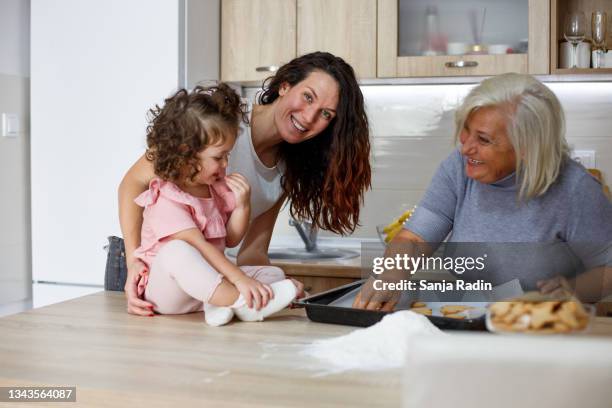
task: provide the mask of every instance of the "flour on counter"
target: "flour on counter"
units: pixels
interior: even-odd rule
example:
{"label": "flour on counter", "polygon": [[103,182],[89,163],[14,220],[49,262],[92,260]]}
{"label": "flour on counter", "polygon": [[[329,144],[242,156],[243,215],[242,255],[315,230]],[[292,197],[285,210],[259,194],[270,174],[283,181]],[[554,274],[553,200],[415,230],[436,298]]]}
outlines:
{"label": "flour on counter", "polygon": [[313,357],[325,364],[330,373],[335,373],[350,370],[374,371],[401,367],[406,359],[408,351],[410,338],[414,336],[445,335],[442,331],[433,325],[425,316],[409,311],[399,311],[388,315],[371,327],[356,330],[346,335],[327,339],[317,340],[305,346],[301,353]]}

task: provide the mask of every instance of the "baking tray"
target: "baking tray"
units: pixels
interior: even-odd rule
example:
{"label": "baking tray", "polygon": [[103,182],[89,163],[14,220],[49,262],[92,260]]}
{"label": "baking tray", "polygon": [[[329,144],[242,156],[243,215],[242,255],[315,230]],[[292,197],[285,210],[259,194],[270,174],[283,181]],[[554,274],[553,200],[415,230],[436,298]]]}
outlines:
{"label": "baking tray", "polygon": [[[311,321],[325,323],[365,327],[371,326],[378,322],[387,314],[393,312],[386,312],[366,310],[334,306],[330,306],[329,304],[351,291],[362,285],[364,280],[351,283],[314,295],[299,300],[293,303],[295,307],[305,307],[307,316]],[[485,316],[471,319],[458,319],[436,316],[426,316],[434,325],[443,330],[457,330],[486,331],[486,327]]]}

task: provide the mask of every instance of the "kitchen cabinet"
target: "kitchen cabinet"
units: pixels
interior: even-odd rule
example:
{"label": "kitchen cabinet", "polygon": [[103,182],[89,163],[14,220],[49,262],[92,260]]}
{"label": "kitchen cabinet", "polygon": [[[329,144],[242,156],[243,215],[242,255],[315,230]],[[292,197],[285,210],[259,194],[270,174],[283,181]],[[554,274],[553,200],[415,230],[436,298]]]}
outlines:
{"label": "kitchen cabinet", "polygon": [[304,290],[310,294],[315,294],[339,287],[343,285],[355,282],[359,278],[336,278],[309,276],[293,275],[294,278],[300,281],[304,284]]}
{"label": "kitchen cabinet", "polygon": [[612,74],[612,67],[592,69],[594,68],[560,68],[559,54],[560,45],[564,40],[564,20],[568,11],[580,11],[584,12],[586,20],[586,36],[585,41],[591,41],[592,36],[591,25],[591,20],[593,11],[600,10],[607,12],[608,18],[607,33],[606,38],[607,50],[612,44],[612,25],[609,24],[612,17],[612,0],[551,0],[551,25],[550,48],[550,58],[551,74],[561,75],[566,74]]}
{"label": "kitchen cabinet", "polygon": [[275,68],[287,62],[296,57],[296,0],[223,0],[221,6],[221,80],[226,81],[260,81],[271,75]]}
{"label": "kitchen cabinet", "polygon": [[[485,2],[474,0],[464,0],[452,2],[425,0],[378,0],[378,58],[377,71],[379,77],[393,77],[422,76],[426,77],[445,76],[493,75],[505,72],[514,72],[536,74],[549,74],[550,2],[546,0],[521,0],[517,1],[497,0]],[[485,47],[474,48],[472,44],[479,44]],[[512,48],[512,53],[506,53],[506,47]],[[491,52],[501,52],[493,56]]]}
{"label": "kitchen cabinet", "polygon": [[297,39],[297,54],[300,55],[315,51],[327,51],[344,59],[352,66],[359,78],[376,78],[376,11],[377,5],[375,0],[298,0],[297,17],[298,24]]}
{"label": "kitchen cabinet", "polygon": [[274,69],[300,55],[315,51],[327,51],[343,58],[354,68],[359,78],[376,78],[376,0],[223,0],[221,7],[221,79],[225,81],[261,81],[273,73]]}
{"label": "kitchen cabinet", "polygon": [[284,271],[286,276],[297,279],[304,284],[305,290],[311,294],[315,294],[347,284],[362,279],[360,258],[355,258],[345,263],[340,263],[332,261],[307,262],[291,261],[274,261],[273,265],[280,267]]}

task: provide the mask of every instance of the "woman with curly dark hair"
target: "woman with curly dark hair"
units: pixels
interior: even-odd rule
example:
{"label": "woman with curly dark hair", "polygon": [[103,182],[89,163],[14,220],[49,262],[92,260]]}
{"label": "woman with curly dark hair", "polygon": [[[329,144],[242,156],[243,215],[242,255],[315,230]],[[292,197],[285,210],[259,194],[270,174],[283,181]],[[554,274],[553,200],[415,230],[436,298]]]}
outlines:
{"label": "woman with curly dark hair", "polygon": [[[267,253],[275,222],[282,204],[289,200],[291,215],[299,219],[309,219],[320,228],[341,234],[350,233],[357,227],[364,194],[371,182],[369,128],[362,95],[353,70],[344,60],[326,52],[314,52],[297,58],[281,67],[274,76],[265,81],[257,104],[250,109],[248,121],[241,123],[238,138],[230,159],[229,169],[246,177],[251,187],[251,224],[241,246],[237,261],[239,265],[269,265]],[[147,315],[150,304],[138,298],[135,289],[139,270],[144,266],[131,255],[140,240],[140,210],[133,203],[133,198],[145,189],[153,173],[150,162],[143,156],[126,174],[119,189],[121,225],[125,240],[128,263],[128,278],[125,286],[129,313]]]}
{"label": "woman with curly dark hair", "polygon": [[135,199],[135,203],[144,208],[140,245],[132,255],[147,267],[140,271],[138,294],[153,305],[152,311],[165,314],[178,314],[204,310],[206,323],[216,326],[228,323],[235,314],[240,320],[252,321],[260,320],[287,306],[297,295],[296,286],[289,280],[284,279],[283,271],[273,266],[236,266],[224,256],[225,246],[235,246],[242,240],[248,228],[250,212],[250,187],[247,180],[240,174],[225,174],[230,152],[235,144],[239,121],[242,114],[240,98],[228,85],[209,88],[196,87],[192,92],[181,90],[166,100],[163,107],[150,110],[151,120],[147,130],[147,150],[144,157],[152,164],[155,175],[149,183],[149,188]]}

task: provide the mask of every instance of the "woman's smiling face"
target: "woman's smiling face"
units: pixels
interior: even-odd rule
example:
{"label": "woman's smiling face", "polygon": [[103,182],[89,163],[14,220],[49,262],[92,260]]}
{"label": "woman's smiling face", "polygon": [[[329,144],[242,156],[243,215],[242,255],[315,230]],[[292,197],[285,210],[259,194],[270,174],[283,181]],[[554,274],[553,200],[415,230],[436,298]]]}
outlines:
{"label": "woman's smiling face", "polygon": [[287,83],[280,86],[275,113],[275,123],[280,135],[284,141],[292,144],[301,142],[316,136],[324,130],[336,116],[336,111],[339,99],[339,86],[335,79],[328,74],[321,71],[313,71],[302,81],[292,86]]}
{"label": "woman's smiling face", "polygon": [[507,134],[507,111],[498,107],[490,106],[480,108],[472,112],[468,117],[460,134],[461,150],[462,154],[466,159],[466,173],[468,177],[485,184],[491,184],[509,175],[516,170],[516,154]]}

